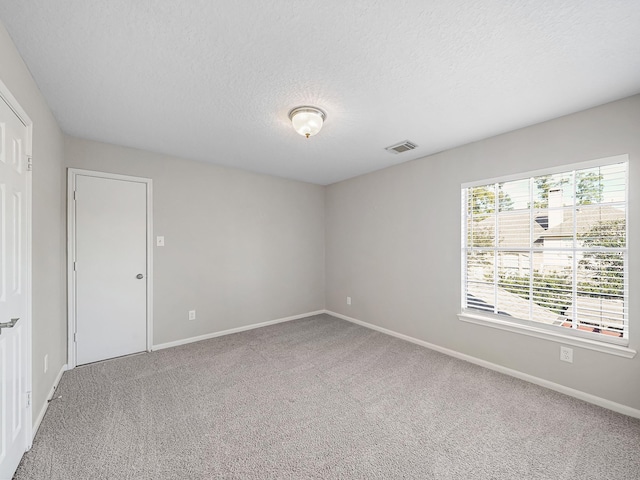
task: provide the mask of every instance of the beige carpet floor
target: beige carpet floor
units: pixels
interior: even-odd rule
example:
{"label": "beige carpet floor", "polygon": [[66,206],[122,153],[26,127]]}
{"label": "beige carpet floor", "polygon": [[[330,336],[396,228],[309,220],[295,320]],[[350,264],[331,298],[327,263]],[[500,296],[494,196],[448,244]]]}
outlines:
{"label": "beige carpet floor", "polygon": [[321,315],[178,347],[89,365],[65,373],[57,392],[62,398],[51,403],[30,452],[25,455],[15,479],[87,480],[92,479],[581,479],[640,479],[640,421],[325,315]]}

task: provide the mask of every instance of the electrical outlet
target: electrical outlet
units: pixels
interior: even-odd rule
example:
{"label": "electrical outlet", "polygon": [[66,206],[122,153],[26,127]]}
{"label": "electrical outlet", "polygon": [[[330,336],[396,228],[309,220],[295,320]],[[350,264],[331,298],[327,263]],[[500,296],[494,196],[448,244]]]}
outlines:
{"label": "electrical outlet", "polygon": [[562,346],[561,345],[560,352],[560,360],[565,362],[572,363],[573,363],[573,349],[568,347]]}
{"label": "electrical outlet", "polygon": [[346,303],[347,305],[351,305],[351,303],[352,301],[350,296],[347,296],[346,299]]}
{"label": "electrical outlet", "polygon": [[195,320],[196,318],[196,311],[194,310],[190,310],[188,314],[188,319],[191,320]]}
{"label": "electrical outlet", "polygon": [[44,372],[45,374],[48,370],[48,355],[47,353],[44,357]]}

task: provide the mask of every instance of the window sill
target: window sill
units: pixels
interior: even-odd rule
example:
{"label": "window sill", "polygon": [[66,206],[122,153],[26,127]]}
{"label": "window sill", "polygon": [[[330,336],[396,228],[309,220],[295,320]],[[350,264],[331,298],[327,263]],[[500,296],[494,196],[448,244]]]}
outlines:
{"label": "window sill", "polygon": [[517,324],[492,318],[478,314],[464,312],[458,314],[458,318],[465,322],[486,326],[524,335],[531,336],[547,340],[618,356],[626,358],[633,358],[637,354],[636,350],[623,346],[562,334],[531,326]]}

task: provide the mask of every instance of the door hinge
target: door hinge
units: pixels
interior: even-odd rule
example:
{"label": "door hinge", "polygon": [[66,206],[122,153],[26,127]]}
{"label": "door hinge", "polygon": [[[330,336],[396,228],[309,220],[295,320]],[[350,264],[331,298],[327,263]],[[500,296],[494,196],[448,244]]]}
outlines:
{"label": "door hinge", "polygon": [[74,342],[77,342],[77,332],[75,332],[73,338]]}
{"label": "door hinge", "polygon": [[33,164],[32,161],[32,157],[27,157],[27,171],[32,171]]}
{"label": "door hinge", "polygon": [[73,200],[76,200],[77,198],[77,192],[75,189],[73,192]]}
{"label": "door hinge", "polygon": [[74,272],[77,271],[77,263],[75,260],[73,263],[73,270]]}
{"label": "door hinge", "polygon": [[32,398],[32,393],[33,392],[30,391],[26,392],[26,406],[27,408],[31,406]]}

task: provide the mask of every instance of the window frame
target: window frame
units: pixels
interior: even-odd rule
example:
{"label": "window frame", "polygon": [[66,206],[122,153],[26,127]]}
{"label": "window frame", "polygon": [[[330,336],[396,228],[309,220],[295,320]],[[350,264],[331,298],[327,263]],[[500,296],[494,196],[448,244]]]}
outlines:
{"label": "window frame", "polygon": [[[459,319],[463,321],[571,345],[629,358],[633,358],[637,352],[629,347],[630,330],[630,314],[626,317],[627,336],[623,338],[607,336],[602,334],[573,329],[507,316],[465,307],[467,303],[467,220],[467,198],[466,193],[469,188],[505,182],[529,179],[539,176],[556,174],[622,163],[626,163],[625,217],[626,223],[624,255],[625,303],[629,303],[630,294],[628,289],[629,275],[629,192],[630,188],[629,165],[629,154],[624,154],[589,161],[562,165],[480,180],[461,184],[461,291]],[[498,251],[499,247],[495,244],[494,251]]]}

